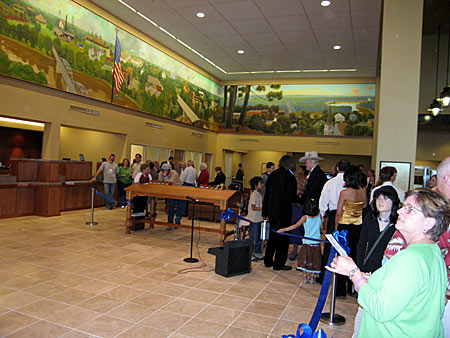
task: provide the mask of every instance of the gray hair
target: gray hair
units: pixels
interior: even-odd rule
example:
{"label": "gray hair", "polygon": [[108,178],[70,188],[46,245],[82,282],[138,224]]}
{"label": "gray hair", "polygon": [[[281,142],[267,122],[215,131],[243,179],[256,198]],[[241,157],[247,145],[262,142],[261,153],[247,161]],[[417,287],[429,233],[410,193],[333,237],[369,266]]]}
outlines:
{"label": "gray hair", "polygon": [[192,160],[188,160],[187,163],[188,166],[190,166],[194,167],[194,161]]}
{"label": "gray hair", "polygon": [[202,162],[200,165],[200,170],[206,170],[207,168],[207,164]]}

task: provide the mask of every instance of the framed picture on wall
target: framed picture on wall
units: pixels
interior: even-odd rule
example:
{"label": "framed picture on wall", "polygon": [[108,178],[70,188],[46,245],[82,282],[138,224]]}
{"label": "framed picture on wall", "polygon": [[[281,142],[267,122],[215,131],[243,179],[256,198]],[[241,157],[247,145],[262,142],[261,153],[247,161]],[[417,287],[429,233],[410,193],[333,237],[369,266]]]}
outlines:
{"label": "framed picture on wall", "polygon": [[268,163],[265,162],[263,163],[261,163],[261,174],[265,173],[266,171],[266,164]]}
{"label": "framed picture on wall", "polygon": [[404,191],[408,191],[410,188],[411,166],[411,162],[400,162],[384,161],[380,161],[380,170],[386,166],[390,166],[394,167],[397,171],[397,177],[394,183],[396,186],[404,190]]}

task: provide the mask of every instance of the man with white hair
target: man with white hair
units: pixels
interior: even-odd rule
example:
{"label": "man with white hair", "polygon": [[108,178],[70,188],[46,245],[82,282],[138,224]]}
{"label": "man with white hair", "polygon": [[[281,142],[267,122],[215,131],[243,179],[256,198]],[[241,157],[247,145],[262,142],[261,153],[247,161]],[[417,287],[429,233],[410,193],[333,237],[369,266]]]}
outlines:
{"label": "man with white hair", "polygon": [[[450,225],[446,232],[440,236],[438,244],[441,249],[447,269],[448,278],[447,287],[447,302],[445,308],[444,315],[442,320],[444,327],[444,337],[449,338],[450,336]],[[440,163],[437,169],[437,192],[446,197],[450,200],[450,157],[447,157]]]}
{"label": "man with white hair", "polygon": [[306,186],[305,191],[302,195],[301,199],[304,204],[307,199],[314,199],[319,200],[323,187],[327,181],[326,175],[319,166],[318,164],[320,160],[323,160],[323,158],[319,157],[317,151],[310,151],[305,153],[305,156],[301,157],[299,160],[300,163],[305,163],[306,167],[309,172],[308,178]]}
{"label": "man with white hair", "polygon": [[[170,182],[174,185],[178,185],[182,186],[183,182],[176,171],[172,169],[171,163],[165,163],[161,166],[161,170],[159,174],[158,179],[160,181],[166,182]],[[174,218],[175,208],[175,204],[177,204],[177,208],[175,222],[176,225],[181,223],[182,215],[184,211],[184,201],[182,200],[168,199],[169,204],[168,209],[168,223],[173,224]],[[167,230],[171,230],[174,228],[168,225]]]}

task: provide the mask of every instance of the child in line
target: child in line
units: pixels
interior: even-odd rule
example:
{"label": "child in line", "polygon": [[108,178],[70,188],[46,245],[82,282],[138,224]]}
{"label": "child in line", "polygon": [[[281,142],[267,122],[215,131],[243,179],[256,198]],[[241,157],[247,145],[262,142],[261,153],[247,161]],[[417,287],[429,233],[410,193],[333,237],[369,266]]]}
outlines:
{"label": "child in line", "polygon": [[247,218],[251,221],[249,229],[249,239],[253,241],[254,245],[254,249],[252,261],[256,261],[261,260],[264,258],[262,254],[263,244],[260,235],[261,222],[263,221],[262,212],[262,205],[263,199],[260,193],[264,186],[262,178],[258,176],[254,176],[250,181],[252,193],[251,193],[248,205],[248,211]]}
{"label": "child in line", "polygon": [[[322,259],[320,243],[312,240],[303,239],[303,243],[299,248],[298,253],[297,270],[305,271],[304,282],[310,284],[314,284],[315,278],[319,276],[321,268],[321,261]],[[305,237],[308,237],[320,240],[320,230],[322,222],[322,217],[319,210],[319,204],[317,199],[307,199],[304,206],[303,215],[297,223],[285,228],[279,229],[278,232],[285,232],[293,230],[299,227],[303,224],[305,231]]]}

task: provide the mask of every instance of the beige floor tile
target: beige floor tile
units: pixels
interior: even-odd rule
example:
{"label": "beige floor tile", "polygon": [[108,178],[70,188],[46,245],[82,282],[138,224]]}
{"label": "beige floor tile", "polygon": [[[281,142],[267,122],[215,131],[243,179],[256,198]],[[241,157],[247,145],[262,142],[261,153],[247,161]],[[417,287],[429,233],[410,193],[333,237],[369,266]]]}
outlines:
{"label": "beige floor tile", "polygon": [[227,295],[231,295],[236,296],[248,298],[252,299],[256,297],[261,291],[262,290],[255,289],[248,287],[233,285],[226,292]]}
{"label": "beige floor tile", "polygon": [[271,332],[271,334],[280,337],[283,335],[296,335],[297,328],[299,323],[298,322],[283,320],[279,320]]}
{"label": "beige floor tile", "polygon": [[175,297],[178,297],[182,295],[191,290],[191,288],[171,283],[165,282],[166,283],[161,283],[157,286],[152,289],[153,292],[167,295]]}
{"label": "beige floor tile", "polygon": [[190,300],[203,303],[209,303],[213,301],[215,299],[220,296],[220,294],[213,292],[203,290],[195,289],[191,289],[179,297],[181,298]]}
{"label": "beige floor tile", "polygon": [[201,303],[189,301],[187,300],[177,299],[172,302],[164,307],[163,306],[163,310],[169,311],[175,313],[188,316],[194,316],[206,307],[206,303]]}
{"label": "beige floor tile", "polygon": [[10,334],[18,330],[30,325],[39,320],[20,313],[14,312],[9,312],[0,316],[0,335],[5,336]]}
{"label": "beige floor tile", "polygon": [[204,279],[197,278],[189,276],[181,275],[176,275],[176,276],[170,279],[169,282],[175,284],[184,286],[189,287],[194,287],[198,285],[204,281]]}
{"label": "beige floor tile", "polygon": [[294,321],[299,323],[301,322],[308,323],[312,315],[313,311],[313,309],[308,309],[296,307],[289,306],[285,308],[285,309],[281,316],[281,319],[285,320]]}
{"label": "beige floor tile", "polygon": [[138,322],[150,314],[155,311],[153,308],[130,302],[118,307],[108,312],[107,315],[114,317],[132,322]]}
{"label": "beige floor tile", "polygon": [[135,303],[150,307],[154,309],[158,309],[166,305],[175,299],[176,298],[164,295],[151,292],[148,292],[136,298],[131,302]]}
{"label": "beige floor tile", "polygon": [[228,289],[230,288],[230,284],[218,282],[206,280],[196,286],[196,288],[200,289],[214,292],[219,293],[223,293]]}
{"label": "beige floor tile", "polygon": [[68,287],[74,287],[81,284],[85,283],[93,279],[91,279],[91,278],[75,274],[71,274],[52,280],[52,282],[58,284]]}
{"label": "beige floor tile", "polygon": [[103,313],[105,313],[119,306],[123,305],[124,301],[121,301],[100,295],[95,297],[94,297],[87,300],[79,304],[78,305],[78,306],[89,310],[98,312]]}
{"label": "beige floor tile", "polygon": [[108,316],[101,316],[85,324],[81,325],[79,329],[98,336],[106,338],[114,337],[134,324],[133,323]]}
{"label": "beige floor tile", "polygon": [[269,334],[276,323],[277,319],[256,314],[247,312],[243,312],[236,320],[233,324],[233,327],[237,327],[245,329],[250,330],[256,331],[265,334]]}
{"label": "beige floor tile", "polygon": [[195,317],[195,318],[203,320],[215,322],[220,324],[229,325],[235,319],[240,315],[241,311],[212,305],[209,305],[198,314]]}
{"label": "beige floor tile", "polygon": [[110,290],[118,286],[117,284],[106,282],[108,281],[98,280],[92,280],[85,283],[75,286],[74,289],[77,289],[82,291],[89,292],[95,294],[101,294]]}
{"label": "beige floor tile", "polygon": [[78,327],[83,324],[84,324],[93,319],[100,316],[100,314],[86,309],[75,306],[71,306],[47,318],[49,321],[64,325],[70,327],[74,328]]}
{"label": "beige floor tile", "polygon": [[165,310],[160,310],[153,313],[143,320],[141,323],[142,324],[155,328],[169,332],[174,332],[191,318],[191,317],[173,313],[174,312],[163,311]]}
{"label": "beige floor tile", "polygon": [[40,296],[45,297],[49,297],[53,295],[61,292],[67,289],[67,287],[53,282],[44,282],[26,289],[23,291],[27,292]]}
{"label": "beige floor tile", "polygon": [[221,337],[222,338],[234,338],[238,337],[253,338],[267,338],[267,334],[265,334],[258,332],[244,329],[236,327],[229,327]]}
{"label": "beige floor tile", "polygon": [[124,284],[136,278],[133,276],[117,271],[115,271],[111,273],[103,276],[99,278],[98,279],[107,281],[118,284]]}
{"label": "beige floor tile", "polygon": [[180,334],[198,338],[205,338],[218,337],[228,326],[212,322],[205,321],[198,319],[194,318],[188,322],[176,332]]}
{"label": "beige floor tile", "polygon": [[242,311],[245,308],[250,304],[252,300],[248,298],[238,297],[226,295],[222,295],[213,301],[212,305],[214,305],[228,308]]}
{"label": "beige floor tile", "polygon": [[136,325],[127,330],[118,336],[116,337],[121,338],[164,338],[169,337],[171,333],[161,330],[149,327],[142,325]]}
{"label": "beige floor tile", "polygon": [[0,285],[0,297],[2,297],[2,296],[18,291],[12,288],[7,287]]}
{"label": "beige floor tile", "polygon": [[143,278],[137,277],[139,278],[133,278],[126,282],[125,285],[138,289],[149,291],[152,291],[153,289],[161,284],[161,282],[147,278]]}
{"label": "beige floor tile", "polygon": [[20,291],[15,291],[17,292],[10,293],[1,297],[0,298],[0,306],[8,309],[13,310],[26,305],[29,304],[33,303],[41,299],[41,297],[28,293],[27,293]]}
{"label": "beige floor tile", "polygon": [[68,307],[69,305],[48,299],[43,299],[33,303],[22,307],[17,310],[25,314],[43,319],[45,319],[54,314]]}
{"label": "beige floor tile", "polygon": [[13,288],[18,289],[25,289],[33,286],[45,280],[41,278],[40,278],[22,275],[17,275],[14,277],[10,278],[2,283],[4,286]]}
{"label": "beige floor tile", "polygon": [[66,290],[57,294],[50,296],[49,298],[53,299],[53,300],[69,304],[74,305],[78,304],[88,299],[92,298],[96,296],[95,294],[75,289],[69,288],[71,289],[66,289]]}
{"label": "beige floor tile", "polygon": [[146,291],[135,289],[130,287],[122,286],[118,286],[102,294],[102,296],[110,297],[111,298],[122,301],[129,301],[139,296],[143,295]]}
{"label": "beige floor tile", "polygon": [[40,321],[27,327],[16,332],[8,337],[12,338],[27,337],[39,338],[58,337],[72,330],[71,329],[45,321]]}
{"label": "beige floor tile", "polygon": [[255,298],[259,301],[262,301],[276,304],[280,305],[287,306],[292,297],[292,296],[293,295],[284,293],[276,292],[271,292],[264,290]]}

